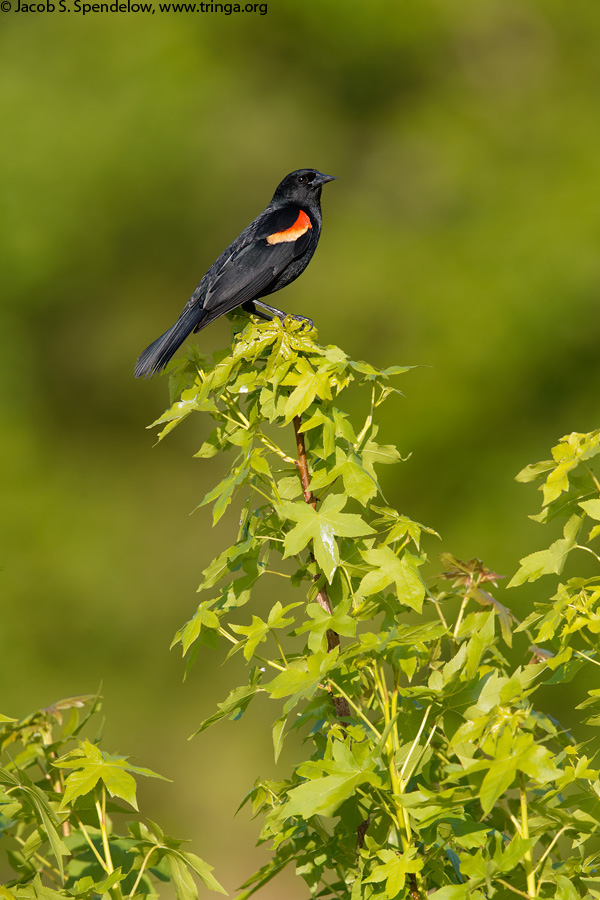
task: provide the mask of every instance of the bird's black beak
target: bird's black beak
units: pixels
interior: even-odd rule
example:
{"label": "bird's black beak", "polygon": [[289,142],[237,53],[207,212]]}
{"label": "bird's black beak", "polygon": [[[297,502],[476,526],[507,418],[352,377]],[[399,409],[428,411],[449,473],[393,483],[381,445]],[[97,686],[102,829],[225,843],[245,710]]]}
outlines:
{"label": "bird's black beak", "polygon": [[315,177],[312,183],[313,186],[321,186],[329,182],[337,179],[337,176],[333,176],[322,174],[324,173],[317,172]]}

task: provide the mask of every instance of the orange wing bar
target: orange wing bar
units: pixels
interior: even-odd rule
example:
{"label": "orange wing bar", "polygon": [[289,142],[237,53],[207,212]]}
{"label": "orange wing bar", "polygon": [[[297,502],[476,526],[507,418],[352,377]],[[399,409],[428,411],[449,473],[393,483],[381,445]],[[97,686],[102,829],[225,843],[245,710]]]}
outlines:
{"label": "orange wing bar", "polygon": [[284,242],[291,242],[296,240],[307,232],[312,226],[309,216],[305,212],[301,210],[295,223],[288,229],[269,235],[266,239],[268,244],[272,245]]}

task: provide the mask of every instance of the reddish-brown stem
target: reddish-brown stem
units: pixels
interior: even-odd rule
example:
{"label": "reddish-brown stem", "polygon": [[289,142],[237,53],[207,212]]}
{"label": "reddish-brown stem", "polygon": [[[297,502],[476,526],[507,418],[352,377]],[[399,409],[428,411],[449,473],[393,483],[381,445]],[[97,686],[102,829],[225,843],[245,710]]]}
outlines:
{"label": "reddish-brown stem", "polygon": [[[297,453],[296,465],[301,479],[305,502],[309,504],[316,510],[317,500],[310,488],[310,478],[306,453],[306,448],[304,434],[301,430],[301,418],[298,414],[293,420],[296,439]],[[317,595],[317,601],[321,607],[328,615],[332,615],[332,607],[326,586],[324,583],[319,589]],[[339,697],[333,697],[334,706],[338,717],[350,717],[350,709],[346,699]],[[328,629],[326,634],[329,653],[340,644],[340,638],[336,631]],[[311,551],[311,558],[314,563],[314,556]],[[315,581],[319,581],[319,576],[315,576]]]}
{"label": "reddish-brown stem", "polygon": [[411,900],[421,900],[421,896],[418,887],[416,876],[414,873],[409,873],[410,894]]}
{"label": "reddish-brown stem", "polygon": [[297,457],[296,465],[298,469],[303,489],[305,502],[310,504],[316,510],[317,499],[313,496],[310,486],[310,478],[306,453],[304,434],[301,430],[301,418],[298,414],[293,420],[296,439],[297,453]]}

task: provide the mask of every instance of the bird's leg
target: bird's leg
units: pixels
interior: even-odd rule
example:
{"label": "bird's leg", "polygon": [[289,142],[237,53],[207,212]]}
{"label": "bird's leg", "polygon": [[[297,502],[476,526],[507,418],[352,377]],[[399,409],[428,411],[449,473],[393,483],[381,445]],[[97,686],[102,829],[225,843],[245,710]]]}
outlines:
{"label": "bird's leg", "polygon": [[260,311],[255,305],[255,301],[246,301],[241,307],[244,311],[252,315],[255,315],[260,318],[264,320],[271,321],[272,316],[266,314]]}
{"label": "bird's leg", "polygon": [[[260,318],[271,318],[277,316],[282,321],[289,315],[289,317],[297,321],[308,323],[310,329],[313,327],[313,322],[310,318],[298,315],[289,314],[266,304],[260,300],[253,300],[254,311]],[[256,308],[259,307],[269,313],[271,316],[267,316]]]}

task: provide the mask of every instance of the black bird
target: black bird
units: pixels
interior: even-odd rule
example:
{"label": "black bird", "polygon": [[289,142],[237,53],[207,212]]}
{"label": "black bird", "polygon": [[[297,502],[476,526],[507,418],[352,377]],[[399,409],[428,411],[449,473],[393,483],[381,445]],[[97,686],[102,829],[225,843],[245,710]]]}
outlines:
{"label": "black bird", "polygon": [[[267,319],[277,316],[284,319],[285,313],[258,300],[289,284],[304,271],[315,251],[322,227],[320,201],[322,186],[335,178],[311,169],[300,169],[286,176],[278,186],[270,203],[219,257],[203,277],[174,325],[145,349],[138,359],[134,371],[136,377],[148,377],[164,368],[179,347],[191,332],[200,330],[222,315],[238,307]],[[293,316],[300,320],[306,317]]]}

